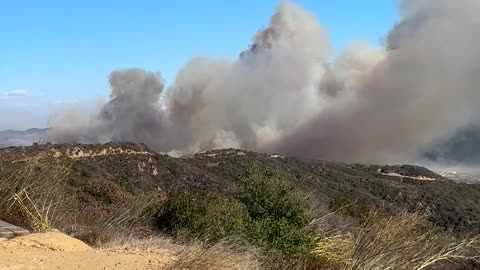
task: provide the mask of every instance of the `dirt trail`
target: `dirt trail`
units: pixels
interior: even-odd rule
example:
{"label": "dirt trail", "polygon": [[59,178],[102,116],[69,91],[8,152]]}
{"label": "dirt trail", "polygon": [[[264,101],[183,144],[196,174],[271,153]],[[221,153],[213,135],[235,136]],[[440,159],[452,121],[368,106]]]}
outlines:
{"label": "dirt trail", "polygon": [[0,240],[0,270],[40,269],[38,270],[65,269],[91,270],[104,269],[153,269],[157,270],[162,269],[174,258],[173,254],[167,250],[147,251],[127,251],[95,250],[80,241],[60,233],[55,232],[43,234],[35,234],[19,237],[9,240]]}

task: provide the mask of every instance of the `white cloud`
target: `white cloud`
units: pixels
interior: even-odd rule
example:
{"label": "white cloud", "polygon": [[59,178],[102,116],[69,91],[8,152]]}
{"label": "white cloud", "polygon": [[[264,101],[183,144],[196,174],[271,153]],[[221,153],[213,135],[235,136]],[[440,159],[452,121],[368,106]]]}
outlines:
{"label": "white cloud", "polygon": [[19,90],[14,90],[6,92],[0,92],[0,96],[9,97],[19,97],[28,96],[28,91],[21,89],[17,89]]}

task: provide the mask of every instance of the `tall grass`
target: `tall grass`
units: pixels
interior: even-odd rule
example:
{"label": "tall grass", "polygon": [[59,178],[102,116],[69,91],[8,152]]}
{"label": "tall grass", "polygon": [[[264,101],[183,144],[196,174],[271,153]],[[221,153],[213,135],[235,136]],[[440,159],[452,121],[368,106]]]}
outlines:
{"label": "tall grass", "polygon": [[[135,239],[146,237],[154,234],[153,224],[153,216],[156,212],[158,201],[154,198],[146,195],[126,199],[121,205],[116,205],[114,209],[108,213],[94,220],[89,220],[88,213],[83,213],[80,222],[80,226],[72,227],[69,230],[75,237],[91,245],[100,246],[108,244],[109,242],[116,241],[120,238]],[[95,211],[86,207],[85,211]]]}
{"label": "tall grass", "polygon": [[51,230],[62,221],[70,209],[68,205],[68,200],[65,196],[65,180],[70,171],[71,161],[63,159],[56,160],[48,164],[38,165],[38,160],[33,159],[19,164],[12,164],[11,168],[2,170],[0,177],[0,218],[4,219],[17,225],[25,227],[35,232],[45,232]]}
{"label": "tall grass", "polygon": [[354,239],[354,247],[352,257],[352,262],[347,269],[351,270],[378,269],[418,270],[429,269],[433,266],[437,266],[446,263],[452,263],[476,259],[480,258],[480,239],[477,237],[470,237],[458,239],[444,235],[434,230],[431,225],[426,223],[425,219],[422,215],[404,212],[390,218],[382,217],[378,212],[374,212],[360,228]]}
{"label": "tall grass", "polygon": [[440,269],[437,267],[447,267],[441,269],[450,269],[455,265],[459,265],[465,262],[480,259],[480,237],[469,237],[458,239],[435,230],[426,220],[422,214],[403,212],[397,215],[389,217],[382,215],[380,211],[372,211],[363,224],[349,233],[341,233],[318,237],[316,248],[312,251],[323,263],[329,269],[356,270],[413,270]]}

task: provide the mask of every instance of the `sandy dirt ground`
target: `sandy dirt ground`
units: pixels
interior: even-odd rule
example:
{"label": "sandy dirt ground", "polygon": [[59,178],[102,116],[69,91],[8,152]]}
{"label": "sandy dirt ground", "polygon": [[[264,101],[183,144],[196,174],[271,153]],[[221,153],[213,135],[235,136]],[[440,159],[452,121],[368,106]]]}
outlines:
{"label": "sandy dirt ground", "polygon": [[78,240],[57,232],[41,234],[33,234],[6,240],[7,239],[0,240],[0,270],[35,269],[41,270],[46,269],[76,269],[80,270],[113,269],[164,269],[167,264],[173,260],[174,255],[167,250],[143,251],[139,250],[135,251],[121,250],[96,250],[90,247]]}

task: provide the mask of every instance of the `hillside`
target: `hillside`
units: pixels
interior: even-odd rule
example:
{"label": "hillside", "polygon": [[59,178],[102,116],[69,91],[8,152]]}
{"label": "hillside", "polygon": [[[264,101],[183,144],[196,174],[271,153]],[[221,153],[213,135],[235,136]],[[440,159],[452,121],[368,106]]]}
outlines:
{"label": "hillside", "polygon": [[[480,185],[471,185],[455,183],[422,167],[410,166],[388,166],[334,163],[330,162],[307,162],[288,157],[232,149],[211,151],[184,158],[175,158],[153,152],[143,145],[124,143],[111,143],[103,145],[38,145],[30,147],[13,147],[0,150],[0,177],[5,177],[12,173],[24,170],[28,166],[34,166],[33,173],[38,173],[42,178],[42,170],[63,163],[68,164],[68,175],[65,179],[66,189],[76,207],[83,208],[95,207],[95,209],[112,207],[126,198],[166,194],[174,190],[208,189],[221,191],[252,165],[256,165],[276,170],[298,189],[308,194],[315,203],[330,210],[347,205],[359,209],[365,206],[378,206],[393,212],[404,208],[413,209],[422,208],[432,212],[431,220],[442,228],[458,232],[480,231]],[[352,210],[352,215],[359,214]]]}
{"label": "hillside", "polygon": [[[442,244],[456,238],[480,233],[480,185],[456,183],[425,168],[408,165],[374,165],[348,164],[324,161],[304,161],[278,154],[259,153],[234,149],[214,150],[188,157],[176,158],[154,152],[143,144],[123,143],[110,143],[102,145],[85,145],[75,144],[53,145],[49,144],[0,149],[0,219],[39,232],[48,232],[54,228],[93,245],[102,245],[126,236],[139,239],[159,235],[166,235],[182,243],[201,241],[208,245],[230,237],[243,239],[267,254],[262,261],[266,269],[323,269],[324,261],[311,252],[326,252],[319,247],[330,246],[328,234],[337,231],[352,244],[361,244],[362,230],[379,233],[376,237],[390,234],[403,240],[396,240],[402,245],[416,245],[411,255],[401,254],[401,261],[414,261],[415,254],[430,256],[444,252]],[[430,224],[426,227],[416,213],[426,216]],[[339,256],[335,248],[327,257],[328,261]],[[356,250],[338,242],[340,249]],[[388,224],[404,224],[398,230]],[[393,261],[374,261],[383,266]],[[342,266],[326,269],[348,269]],[[344,258],[344,266],[352,261]]]}

